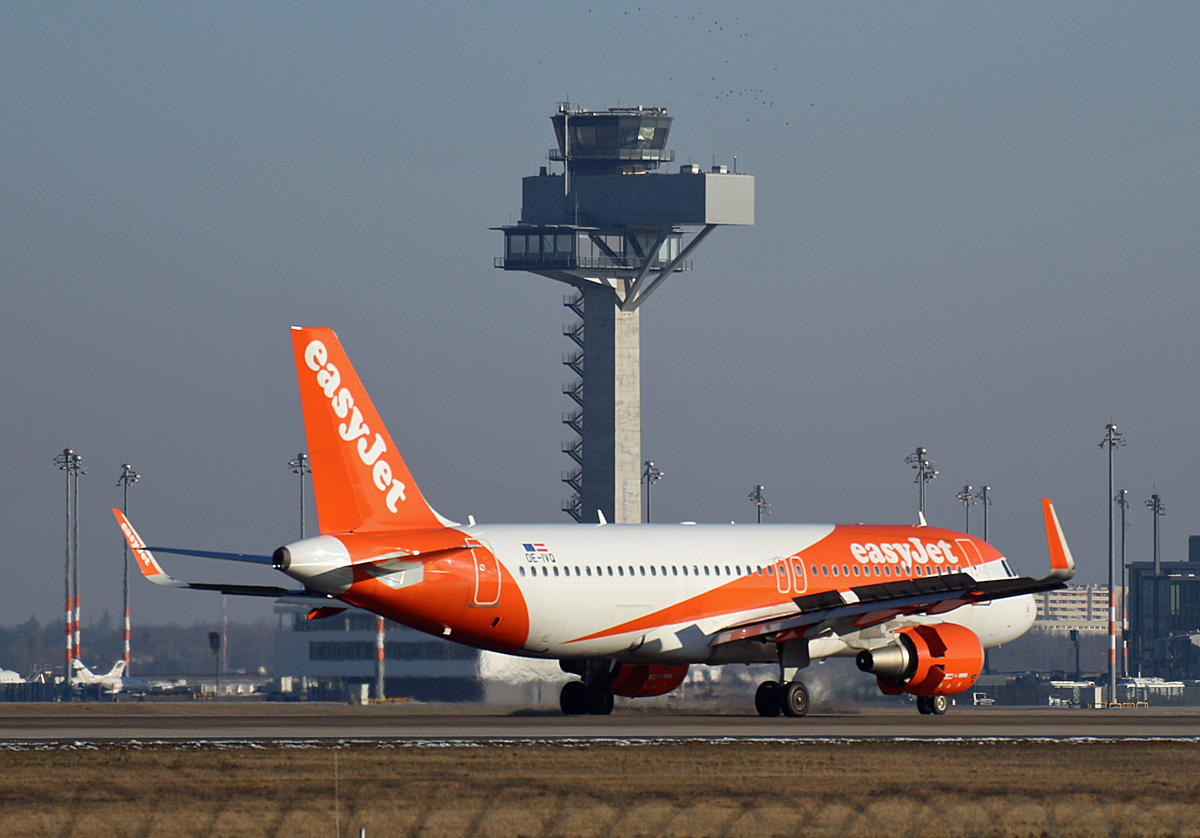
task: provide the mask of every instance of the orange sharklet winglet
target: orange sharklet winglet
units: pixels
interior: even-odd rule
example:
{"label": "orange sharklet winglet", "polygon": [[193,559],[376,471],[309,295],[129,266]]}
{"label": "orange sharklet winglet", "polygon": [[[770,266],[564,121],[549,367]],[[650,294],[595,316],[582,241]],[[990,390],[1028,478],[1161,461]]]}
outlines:
{"label": "orange sharklet winglet", "polygon": [[125,515],[120,509],[113,508],[112,510],[141,572],[150,581],[163,586],[172,587],[186,587],[186,583],[181,582],[165,573]]}
{"label": "orange sharklet winglet", "polygon": [[1066,580],[1074,576],[1075,563],[1053,505],[1049,499],[1043,498],[1042,500],[1047,540],[1051,566],[1050,578]]}

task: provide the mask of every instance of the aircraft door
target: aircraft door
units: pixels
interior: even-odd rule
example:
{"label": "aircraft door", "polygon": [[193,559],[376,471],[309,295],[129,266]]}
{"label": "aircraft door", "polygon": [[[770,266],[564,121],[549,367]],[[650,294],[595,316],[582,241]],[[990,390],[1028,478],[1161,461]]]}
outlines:
{"label": "aircraft door", "polygon": [[777,589],[780,594],[786,594],[790,592],[792,588],[791,581],[791,575],[789,569],[789,561],[786,559],[775,559],[773,563]]}
{"label": "aircraft door", "polygon": [[805,565],[801,556],[798,554],[786,560],[792,574],[792,583],[793,593],[797,595],[803,594],[807,591],[808,585],[807,575],[805,571]]}
{"label": "aircraft door", "polygon": [[501,577],[499,563],[495,555],[488,545],[477,539],[469,538],[467,543],[471,546],[470,553],[473,559],[475,583],[472,607],[493,607],[499,604],[501,585]]}

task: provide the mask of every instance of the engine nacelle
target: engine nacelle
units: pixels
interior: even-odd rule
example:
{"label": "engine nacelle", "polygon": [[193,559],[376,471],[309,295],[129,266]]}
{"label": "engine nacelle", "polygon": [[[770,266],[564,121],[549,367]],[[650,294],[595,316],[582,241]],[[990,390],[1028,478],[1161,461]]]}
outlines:
{"label": "engine nacelle", "polygon": [[681,684],[689,669],[688,665],[648,664],[636,664],[622,663],[617,667],[611,683],[612,692],[616,695],[633,698],[658,696],[671,692]]}
{"label": "engine nacelle", "polygon": [[984,654],[979,638],[967,628],[954,624],[946,624],[913,626],[896,632],[898,642],[888,646],[859,653],[855,661],[859,669],[876,675],[880,689],[884,694],[895,695],[906,692],[919,696],[930,696],[960,693],[970,688],[982,672]]}

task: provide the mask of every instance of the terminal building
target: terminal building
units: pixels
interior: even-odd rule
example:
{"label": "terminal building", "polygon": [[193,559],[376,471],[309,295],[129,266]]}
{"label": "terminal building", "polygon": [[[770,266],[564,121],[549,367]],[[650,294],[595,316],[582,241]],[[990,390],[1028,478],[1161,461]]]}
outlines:
{"label": "terminal building", "polygon": [[278,605],[274,668],[283,695],[318,700],[365,702],[377,698],[443,703],[484,702],[492,706],[557,707],[560,684],[569,678],[553,660],[527,659],[483,651],[436,637],[384,620],[383,696],[377,696],[378,616],[355,608],[331,617],[309,621],[307,606]]}
{"label": "terminal building", "polygon": [[[1037,610],[1035,629],[1064,634],[1075,631],[1087,634],[1106,634],[1108,629],[1109,587],[1105,585],[1089,585],[1085,586],[1071,586],[1061,589],[1034,594]],[[1118,589],[1117,610],[1120,615],[1122,590]]]}
{"label": "terminal building", "polygon": [[1200,536],[1191,536],[1189,540],[1189,561],[1174,562],[1135,562],[1128,565],[1129,583],[1129,662],[1131,674],[1186,680],[1200,679]]}
{"label": "terminal building", "polygon": [[[341,614],[316,620],[307,619],[308,607],[281,605],[276,608],[278,624],[275,636],[274,668],[284,693],[302,693],[316,700],[362,700],[373,696],[377,677],[377,615],[351,608]],[[384,620],[384,697],[443,702],[480,701],[484,696],[477,649],[437,638]]]}

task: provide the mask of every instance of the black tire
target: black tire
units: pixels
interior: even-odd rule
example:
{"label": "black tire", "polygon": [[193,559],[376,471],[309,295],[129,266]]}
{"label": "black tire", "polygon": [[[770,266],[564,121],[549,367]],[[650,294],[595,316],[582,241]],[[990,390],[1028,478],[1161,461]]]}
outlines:
{"label": "black tire", "polygon": [[924,715],[928,715],[933,712],[931,698],[924,696],[917,696],[917,708],[920,714]]}
{"label": "black tire", "polygon": [[949,699],[944,695],[935,695],[929,700],[930,712],[935,715],[943,715],[947,712],[949,705]]}
{"label": "black tire", "polygon": [[759,715],[765,717],[776,717],[781,713],[780,694],[780,686],[777,682],[769,680],[760,684],[756,691],[755,698],[755,706]]}
{"label": "black tire", "polygon": [[563,685],[560,694],[560,708],[565,715],[582,715],[588,712],[588,692],[582,681],[572,681]]}
{"label": "black tire", "polygon": [[586,691],[586,710],[589,715],[611,715],[614,705],[614,696],[611,690],[606,686],[596,686]]}
{"label": "black tire", "polygon": [[782,711],[786,716],[795,718],[805,716],[809,709],[809,694],[806,687],[802,682],[796,681],[783,686],[780,695],[780,704]]}

